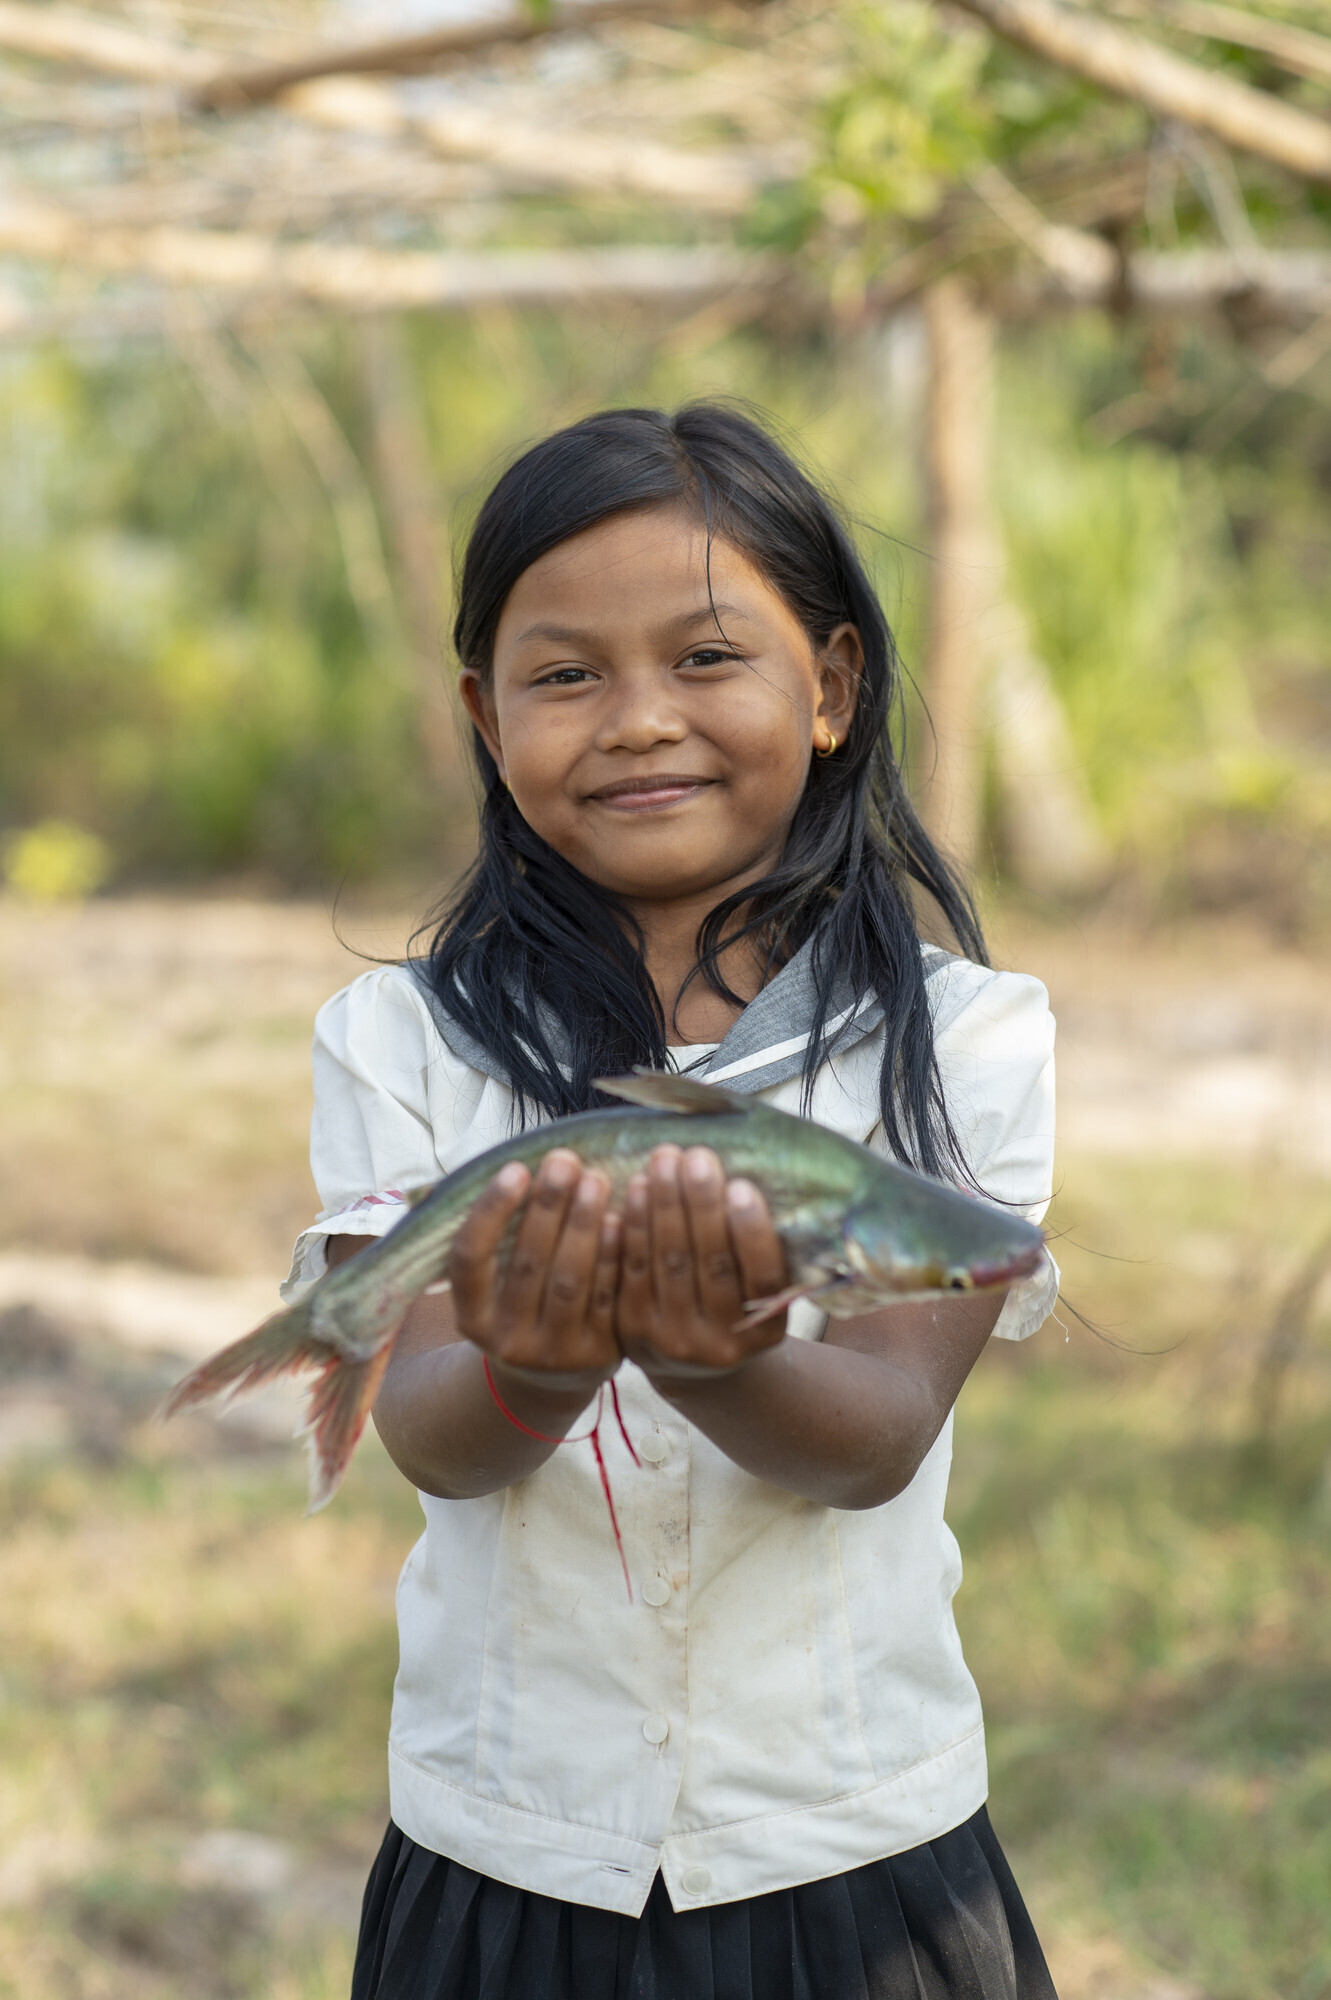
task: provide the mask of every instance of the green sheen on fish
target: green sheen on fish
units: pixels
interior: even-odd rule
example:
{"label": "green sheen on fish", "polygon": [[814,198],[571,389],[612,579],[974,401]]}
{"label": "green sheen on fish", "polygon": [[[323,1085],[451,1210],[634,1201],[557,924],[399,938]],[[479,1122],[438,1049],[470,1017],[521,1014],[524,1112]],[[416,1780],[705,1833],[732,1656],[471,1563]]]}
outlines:
{"label": "green sheen on fish", "polygon": [[319,1279],[303,1298],[197,1368],[176,1387],[164,1408],[167,1416],[222,1393],[237,1393],[289,1372],[318,1369],[308,1402],[311,1510],[332,1498],[355,1448],[407,1311],[428,1288],[444,1281],[456,1232],[488,1182],[507,1162],[518,1161],[532,1169],[555,1147],[567,1147],[610,1180],[612,1204],[621,1201],[628,1180],[662,1143],[705,1145],[717,1153],[728,1178],[746,1177],[763,1190],[785,1253],[790,1288],[775,1299],[751,1302],[746,1313],[758,1319],[803,1296],[835,1317],[849,1317],[913,1298],[1007,1286],[1036,1269],[1045,1240],[1040,1229],[1000,1207],[928,1179],[824,1127],[696,1080],[657,1072],[601,1081],[599,1088],[629,1103],[539,1125],[485,1152],[414,1198],[412,1208],[389,1233]]}

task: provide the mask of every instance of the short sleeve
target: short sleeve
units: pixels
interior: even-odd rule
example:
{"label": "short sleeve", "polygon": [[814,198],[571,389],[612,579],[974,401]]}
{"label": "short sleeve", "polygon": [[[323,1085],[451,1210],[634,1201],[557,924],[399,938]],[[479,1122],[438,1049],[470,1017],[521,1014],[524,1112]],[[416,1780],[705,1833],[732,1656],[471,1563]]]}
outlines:
{"label": "short sleeve", "polygon": [[[935,1046],[944,1095],[959,1140],[974,1177],[987,1194],[1034,1221],[1042,1219],[1051,1198],[1055,1131],[1054,1072],[1054,1024],[1045,987],[1036,978],[979,967],[956,959],[940,977],[942,989],[935,1003]],[[1046,1251],[1041,1268],[1011,1291],[994,1330],[998,1337],[1021,1340],[1036,1330],[1053,1308],[1058,1290],[1058,1268]]]}
{"label": "short sleeve", "polygon": [[398,967],[369,971],[331,998],[316,1016],[313,1049],[314,1106],[311,1130],[311,1168],[323,1207],[315,1223],[298,1239],[282,1296],[292,1300],[327,1270],[326,1242],[332,1234],[383,1235],[402,1217],[410,1190],[435,1182],[444,1170],[439,1153],[472,1111],[483,1081],[447,1049],[414,982]]}

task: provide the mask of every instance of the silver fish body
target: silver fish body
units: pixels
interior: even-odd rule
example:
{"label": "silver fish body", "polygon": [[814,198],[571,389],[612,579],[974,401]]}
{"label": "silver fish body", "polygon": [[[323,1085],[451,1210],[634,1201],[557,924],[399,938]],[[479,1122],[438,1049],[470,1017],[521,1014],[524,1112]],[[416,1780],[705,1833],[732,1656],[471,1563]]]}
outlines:
{"label": "silver fish body", "polygon": [[603,1109],[531,1128],[474,1159],[421,1194],[391,1232],[321,1278],[303,1299],[185,1377],[167,1404],[168,1414],[219,1393],[239,1390],[290,1370],[317,1366],[323,1371],[311,1394],[312,1505],[331,1497],[359,1436],[403,1318],[416,1298],[445,1278],[455,1235],[482,1190],[504,1165],[515,1160],[533,1168],[556,1146],[568,1147],[609,1179],[613,1204],[661,1143],[710,1146],[730,1178],[747,1177],[763,1190],[786,1255],[790,1288],[776,1301],[753,1302],[756,1317],[802,1295],[837,1317],[846,1317],[915,1297],[1006,1286],[1035,1270],[1044,1249],[1041,1230],[1008,1210],[919,1175],[825,1128],[745,1097],[681,1077],[643,1074],[604,1082],[601,1088],[632,1101],[632,1107]]}

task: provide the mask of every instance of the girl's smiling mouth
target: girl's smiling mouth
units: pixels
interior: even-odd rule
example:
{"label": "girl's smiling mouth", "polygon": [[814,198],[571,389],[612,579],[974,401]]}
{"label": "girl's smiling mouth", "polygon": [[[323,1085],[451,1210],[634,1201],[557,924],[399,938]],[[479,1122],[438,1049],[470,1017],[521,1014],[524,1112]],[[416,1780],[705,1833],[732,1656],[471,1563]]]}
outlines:
{"label": "girl's smiling mouth", "polygon": [[590,802],[601,804],[624,813],[641,813],[673,806],[711,786],[716,780],[694,775],[664,773],[629,778],[606,785],[587,795]]}

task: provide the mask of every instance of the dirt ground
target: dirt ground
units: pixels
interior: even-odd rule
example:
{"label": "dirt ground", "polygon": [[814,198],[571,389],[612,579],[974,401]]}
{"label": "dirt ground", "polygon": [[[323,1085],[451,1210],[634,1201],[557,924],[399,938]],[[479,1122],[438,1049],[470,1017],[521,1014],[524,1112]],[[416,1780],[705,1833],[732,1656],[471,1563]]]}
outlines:
{"label": "dirt ground", "polygon": [[[321,1711],[305,1756],[264,1818],[268,1764],[287,1754],[287,1708],[259,1694],[289,1652],[293,1681],[310,1674],[309,1636],[275,1639],[290,1600],[323,1590],[321,1560],[340,1577],[336,1619],[374,1744],[391,1669],[390,1585],[413,1515],[381,1458],[341,1520],[299,1524],[292,1397],[278,1394],[163,1437],[146,1419],[182,1359],[209,1351],[269,1310],[294,1237],[315,1204],[306,1163],[310,1022],[319,1003],[373,958],[401,956],[419,910],[346,908],[337,922],[315,905],[141,896],[53,910],[0,901],[0,1457],[29,1523],[8,1558],[9,1619],[34,1678],[24,1754],[66,1769],[68,1730],[96,1731],[113,1687],[146,1709],[161,1789],[113,1839],[89,1787],[113,1794],[121,1777],[77,1777],[53,1826],[34,1775],[28,1805],[0,1815],[0,1930],[10,1909],[28,1973],[0,1994],[105,1996],[203,1994],[176,1933],[191,1915],[220,1928],[214,1992],[324,2000],[343,1990],[347,1924],[380,1805],[379,1747],[338,1777],[348,1717]],[[995,926],[996,959],[1044,978],[1059,1021],[1061,1169],[1102,1246],[1137,1253],[1133,1226],[1167,1246],[1182,1325],[1199,1297],[1215,1336],[1172,1404],[1194,1410],[1199,1382],[1249,1367],[1255,1328],[1306,1256],[1331,1184],[1331,960],[1293,954],[1243,926],[1195,925],[1141,937],[1095,922],[1055,930],[1008,912]],[[1171,1927],[1116,1931],[1095,1899],[1079,1907],[1041,1843],[1048,1799],[1036,1799],[1022,1832],[1020,1784],[1011,1811],[1036,1873],[1049,1862],[1043,1916],[1063,2000],[1200,2000],[1199,1946],[1170,1946]],[[1029,1502],[1005,1474],[1014,1552],[980,1553],[975,1630],[993,1660],[996,1759],[1034,1739],[1019,1689],[1041,1647],[1014,1641]],[[973,1471],[958,1486],[957,1508],[995,1517],[983,1470],[1000,1456],[1008,1389],[1025,1356],[1003,1357],[975,1390]],[[172,1779],[187,1718],[230,1717],[207,1772]],[[271,1935],[293,1938],[283,1979],[244,1974],[242,1943]],[[140,1489],[167,1461],[217,1466],[217,1485]],[[220,1694],[199,1694],[199,1677],[236,1647],[253,1646]],[[327,1803],[328,1835],[292,1816],[284,1802],[299,1791]],[[171,1613],[142,1566],[150,1549],[178,1584]],[[1323,1592],[1326,1571],[1289,1571],[1289,1603]],[[70,1674],[67,1697],[42,1723],[42,1681]],[[306,1923],[332,1925],[333,1944],[306,1964]],[[1126,1266],[1116,1294],[1130,1317],[1144,1285]],[[144,1655],[128,1681],[98,1650],[132,1651]],[[1146,1580],[1132,1588],[1186,1599],[1194,1584]],[[75,1898],[73,1958],[52,1942]],[[1067,1631],[1050,1639],[1047,1688],[1055,1689]],[[1071,1435],[1077,1386],[1069,1378],[1057,1425]],[[1274,1583],[1268,1575],[1260,1643],[1269,1655]],[[158,1656],[183,1661],[177,1693]],[[263,1927],[277,1901],[288,1931]],[[1217,1566],[1216,1603],[1235,1594]],[[1260,1783],[1242,1811],[1262,1810]]]}

